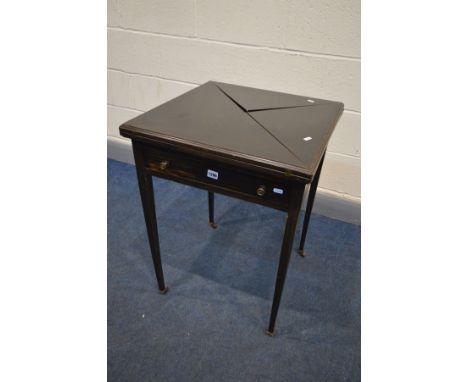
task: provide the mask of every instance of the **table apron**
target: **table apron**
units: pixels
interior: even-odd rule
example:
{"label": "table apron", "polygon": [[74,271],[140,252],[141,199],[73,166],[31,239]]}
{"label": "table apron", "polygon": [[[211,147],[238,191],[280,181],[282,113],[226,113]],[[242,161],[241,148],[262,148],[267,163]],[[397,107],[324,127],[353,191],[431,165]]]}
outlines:
{"label": "table apron", "polygon": [[213,192],[222,194],[287,212],[290,204],[292,188],[304,187],[303,183],[278,179],[254,172],[250,172],[214,161],[173,151],[147,145],[134,144],[133,150],[141,150],[144,167],[151,175]]}

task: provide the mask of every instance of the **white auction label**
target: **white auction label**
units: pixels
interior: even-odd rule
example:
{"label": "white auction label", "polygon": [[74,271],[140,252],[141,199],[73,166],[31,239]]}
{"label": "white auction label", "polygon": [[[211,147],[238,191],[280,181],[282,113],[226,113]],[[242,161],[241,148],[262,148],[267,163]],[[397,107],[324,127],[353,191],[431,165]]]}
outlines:
{"label": "white auction label", "polygon": [[217,180],[218,178],[218,172],[208,169],[207,172],[207,177]]}

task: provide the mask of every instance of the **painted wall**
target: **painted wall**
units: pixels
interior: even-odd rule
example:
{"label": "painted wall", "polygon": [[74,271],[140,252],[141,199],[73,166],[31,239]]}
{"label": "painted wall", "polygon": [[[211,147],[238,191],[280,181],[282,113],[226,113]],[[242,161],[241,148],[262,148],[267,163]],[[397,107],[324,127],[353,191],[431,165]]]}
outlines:
{"label": "painted wall", "polygon": [[108,0],[108,139],[122,144],[117,127],[124,121],[177,96],[209,80],[214,80],[314,97],[342,101],[345,105],[345,111],[332,137],[319,185],[320,193],[355,203],[360,201],[360,0],[355,0],[274,0]]}

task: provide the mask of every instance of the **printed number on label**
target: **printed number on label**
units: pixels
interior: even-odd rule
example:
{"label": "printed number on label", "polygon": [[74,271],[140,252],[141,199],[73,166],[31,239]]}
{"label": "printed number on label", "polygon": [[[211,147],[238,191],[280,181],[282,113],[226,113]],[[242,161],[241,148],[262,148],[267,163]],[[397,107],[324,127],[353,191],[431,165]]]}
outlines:
{"label": "printed number on label", "polygon": [[207,172],[207,177],[211,178],[215,180],[219,179],[218,178],[218,172],[208,169]]}

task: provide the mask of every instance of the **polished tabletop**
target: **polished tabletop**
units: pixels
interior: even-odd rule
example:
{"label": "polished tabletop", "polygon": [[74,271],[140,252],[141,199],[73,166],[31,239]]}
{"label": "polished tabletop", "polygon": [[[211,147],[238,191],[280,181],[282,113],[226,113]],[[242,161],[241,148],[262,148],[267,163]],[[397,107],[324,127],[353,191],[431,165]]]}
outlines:
{"label": "polished tabletop", "polygon": [[120,127],[122,135],[132,138],[139,137],[151,140],[175,143],[201,148],[226,157],[249,160],[259,164],[287,170],[309,179],[312,177],[322,157],[335,126],[343,111],[344,104],[337,102],[210,81],[127,122]]}

